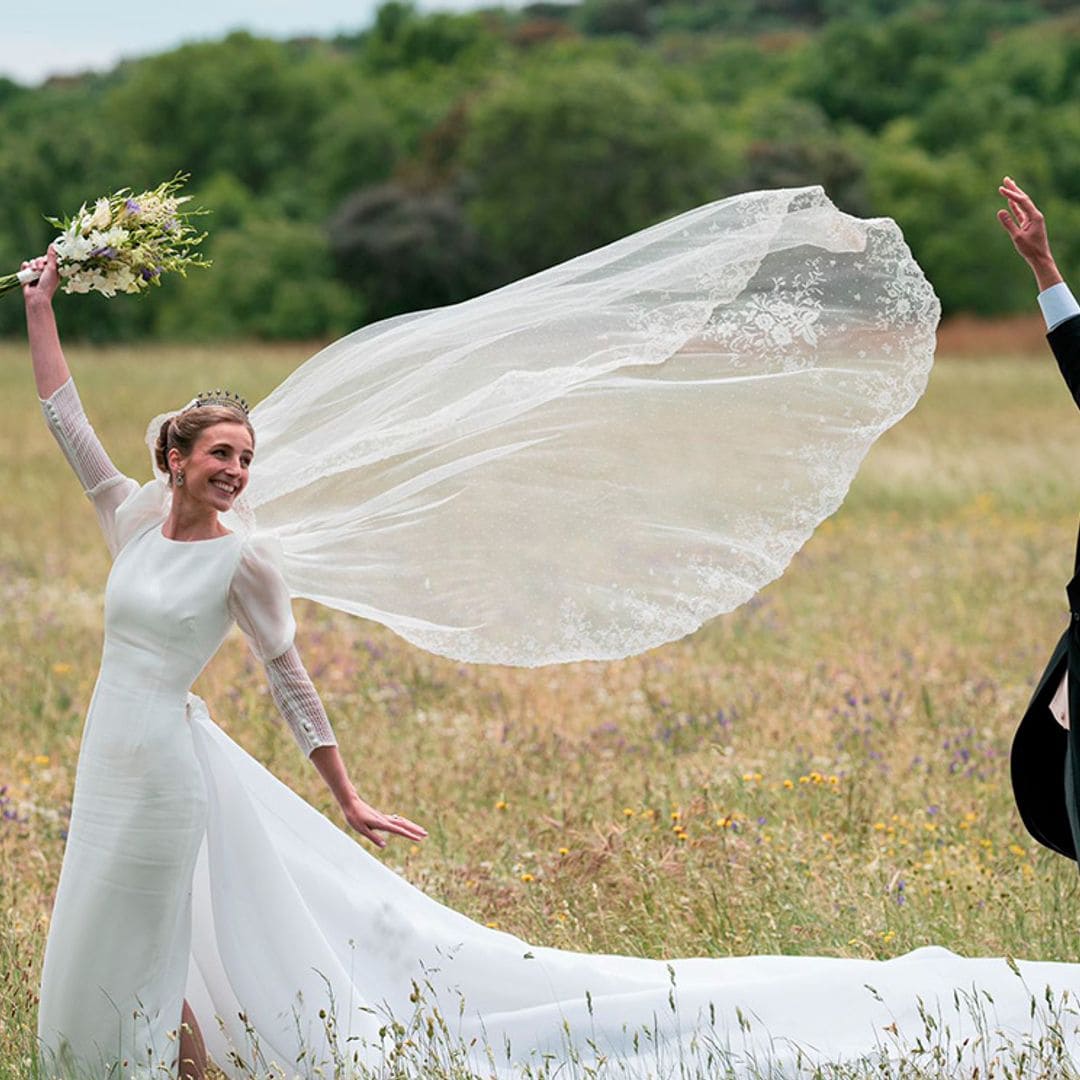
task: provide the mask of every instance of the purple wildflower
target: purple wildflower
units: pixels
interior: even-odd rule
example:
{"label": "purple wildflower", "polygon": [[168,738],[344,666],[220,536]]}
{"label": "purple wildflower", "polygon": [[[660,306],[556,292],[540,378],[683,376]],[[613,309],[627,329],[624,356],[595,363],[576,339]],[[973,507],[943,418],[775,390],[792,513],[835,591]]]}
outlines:
{"label": "purple wildflower", "polygon": [[139,203],[133,199],[130,198],[125,201],[125,209],[128,214],[135,215],[141,212],[141,207]]}

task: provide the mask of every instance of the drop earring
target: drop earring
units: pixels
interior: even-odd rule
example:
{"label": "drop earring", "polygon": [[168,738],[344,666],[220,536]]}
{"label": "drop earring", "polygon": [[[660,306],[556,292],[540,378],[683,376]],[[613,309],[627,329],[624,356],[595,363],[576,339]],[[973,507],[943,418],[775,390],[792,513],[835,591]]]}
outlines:
{"label": "drop earring", "polygon": [[176,477],[176,486],[183,486],[184,482],[184,472],[182,468],[177,471]]}

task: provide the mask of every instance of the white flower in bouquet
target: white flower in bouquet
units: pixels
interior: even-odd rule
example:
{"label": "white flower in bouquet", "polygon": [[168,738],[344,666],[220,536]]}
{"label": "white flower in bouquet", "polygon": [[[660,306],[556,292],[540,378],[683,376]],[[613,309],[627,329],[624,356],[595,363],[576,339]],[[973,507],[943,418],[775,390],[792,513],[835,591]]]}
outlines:
{"label": "white flower in bouquet", "polygon": [[[90,210],[85,202],[76,213],[65,219],[47,218],[61,232],[52,242],[57,254],[61,286],[66,293],[98,292],[110,298],[119,293],[136,294],[161,283],[161,276],[173,270],[185,277],[188,267],[210,267],[210,262],[194,251],[207,234],[194,228],[188,220],[208,211],[185,207],[191,197],[177,194],[189,176],[179,174],[153,189],[135,195],[128,187],[97,199]],[[0,278],[0,295],[36,279],[39,272],[27,270]]]}

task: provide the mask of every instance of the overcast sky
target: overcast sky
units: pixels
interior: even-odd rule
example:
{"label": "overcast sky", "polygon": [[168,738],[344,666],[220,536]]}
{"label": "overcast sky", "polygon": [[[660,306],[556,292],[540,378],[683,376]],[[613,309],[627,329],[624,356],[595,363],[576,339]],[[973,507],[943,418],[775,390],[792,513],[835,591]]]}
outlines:
{"label": "overcast sky", "polygon": [[[267,36],[286,37],[308,34],[328,36],[340,31],[352,32],[369,25],[380,0],[184,0],[180,3],[147,3],[113,8],[80,0],[22,0],[0,5],[0,74],[25,84],[37,84],[50,74],[109,69],[120,59],[164,51],[185,41],[215,39],[236,28]],[[423,10],[444,9],[461,10],[484,5],[483,0],[422,0],[416,5]]]}

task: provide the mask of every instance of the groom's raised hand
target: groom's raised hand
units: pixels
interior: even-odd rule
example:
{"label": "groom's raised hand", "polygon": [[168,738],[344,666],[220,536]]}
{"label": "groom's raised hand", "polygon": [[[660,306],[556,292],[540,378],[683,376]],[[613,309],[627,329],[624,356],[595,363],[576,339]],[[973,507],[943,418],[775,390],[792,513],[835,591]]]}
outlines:
{"label": "groom's raised hand", "polygon": [[1022,256],[1034,273],[1038,287],[1042,291],[1063,280],[1052,255],[1047,235],[1044,217],[1030,197],[1009,177],[1005,177],[998,191],[1007,201],[1010,209],[998,210],[997,217],[1010,237],[1018,253]]}

